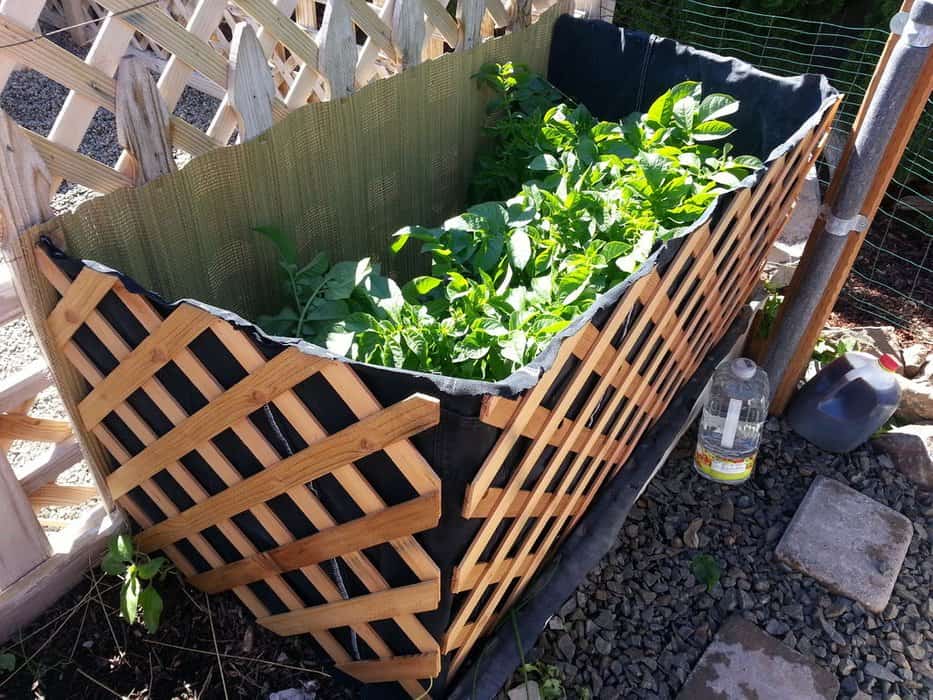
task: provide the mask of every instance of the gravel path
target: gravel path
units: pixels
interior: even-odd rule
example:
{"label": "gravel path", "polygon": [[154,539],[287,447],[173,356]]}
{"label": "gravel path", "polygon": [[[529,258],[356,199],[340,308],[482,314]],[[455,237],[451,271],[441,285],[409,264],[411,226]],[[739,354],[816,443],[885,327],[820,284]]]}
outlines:
{"label": "gravel path", "polygon": [[[840,697],[921,698],[933,697],[933,601],[930,596],[933,585],[933,493],[920,491],[893,469],[886,456],[876,456],[868,445],[844,457],[823,452],[801,439],[774,418],[767,423],[759,464],[753,479],[740,487],[723,487],[694,475],[691,464],[696,431],[688,433],[632,512],[618,539],[617,546],[555,615],[534,648],[525,652],[532,680],[554,675],[569,698],[674,698],[695,663],[724,620],[736,612],[837,674],[841,683]],[[914,536],[889,606],[879,617],[773,560],[773,550],[816,474],[828,475],[905,514],[914,524]],[[714,556],[722,570],[722,577],[709,594],[690,572],[690,563],[699,553]],[[516,672],[512,682],[520,683],[523,675]]]}

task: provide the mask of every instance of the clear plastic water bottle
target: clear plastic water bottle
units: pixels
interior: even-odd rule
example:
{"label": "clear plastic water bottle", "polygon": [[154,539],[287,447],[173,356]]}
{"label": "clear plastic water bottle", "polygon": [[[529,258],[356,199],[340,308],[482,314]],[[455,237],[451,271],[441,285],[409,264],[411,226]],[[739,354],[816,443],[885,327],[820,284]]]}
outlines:
{"label": "clear plastic water bottle", "polygon": [[734,484],[745,482],[752,474],[769,405],[769,383],[767,374],[750,359],[738,358],[722,362],[714,372],[708,397],[701,418],[694,467],[702,476],[718,482]]}

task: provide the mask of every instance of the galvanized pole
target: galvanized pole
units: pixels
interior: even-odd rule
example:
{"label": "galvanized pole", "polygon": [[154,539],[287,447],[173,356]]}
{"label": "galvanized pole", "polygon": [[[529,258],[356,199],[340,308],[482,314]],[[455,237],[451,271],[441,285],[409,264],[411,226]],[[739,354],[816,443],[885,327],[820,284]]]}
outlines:
{"label": "galvanized pole", "polygon": [[916,0],[892,49],[867,105],[863,105],[864,115],[845,160],[837,170],[829,191],[835,194],[815,227],[805,253],[796,272],[786,301],[781,310],[764,362],[772,386],[772,413],[782,412],[806,363],[816,339],[850,269],[862,237],[875,213],[908,140],[933,86],[931,47],[933,43],[933,0]]}

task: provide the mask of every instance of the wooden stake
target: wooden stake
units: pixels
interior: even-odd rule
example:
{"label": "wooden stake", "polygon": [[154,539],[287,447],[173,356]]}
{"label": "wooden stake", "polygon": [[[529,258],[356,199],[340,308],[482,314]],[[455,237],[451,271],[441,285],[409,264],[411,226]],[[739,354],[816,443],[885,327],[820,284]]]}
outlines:
{"label": "wooden stake", "polygon": [[228,79],[229,103],[237,115],[238,143],[247,142],[259,136],[273,125],[273,104],[277,96],[269,66],[262,47],[252,27],[247,22],[240,22],[235,27],[230,49],[230,57],[228,67]]}
{"label": "wooden stake", "polygon": [[320,59],[319,70],[326,78],[329,84],[329,100],[338,99],[349,96],[354,90],[358,53],[355,38],[355,31],[352,24],[348,5],[345,0],[330,0],[327,4],[319,34],[320,50]]}
{"label": "wooden stake", "polygon": [[133,58],[121,59],[116,78],[116,121],[118,141],[128,152],[133,166],[131,170],[134,183],[140,185],[177,170],[172,151],[170,116],[166,105],[159,92],[155,81],[141,60]]}

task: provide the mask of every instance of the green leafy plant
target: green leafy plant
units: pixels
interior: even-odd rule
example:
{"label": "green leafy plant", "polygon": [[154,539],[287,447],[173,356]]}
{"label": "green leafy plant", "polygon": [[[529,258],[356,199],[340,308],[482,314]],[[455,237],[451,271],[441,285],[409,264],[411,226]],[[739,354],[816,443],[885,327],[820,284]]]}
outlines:
{"label": "green leafy plant", "polygon": [[560,94],[538,75],[513,64],[485,66],[476,77],[494,91],[486,133],[489,149],[480,155],[472,189],[476,194],[496,196],[435,227],[409,226],[397,232],[390,250],[397,252],[415,241],[431,260],[431,273],[400,285],[381,275],[368,259],[332,264],[320,253],[300,267],[291,239],[274,228],[258,229],[277,247],[286,303],[278,314],[259,319],[270,332],[303,337],[353,359],[381,365],[477,379],[499,380],[534,359],[550,340],[605,292],[639,269],[658,243],[683,234],[720,195],[735,188],[762,163],[754,156],[733,156],[731,146],[711,144],[735,132],[724,119],[738,110],[739,102],[723,94],[703,95],[700,84],[685,81],[658,97],[646,114],[634,114],[619,122],[600,122],[583,106],[559,101]]}
{"label": "green leafy plant", "polygon": [[120,615],[130,624],[134,624],[139,617],[150,633],[157,631],[163,610],[163,599],[154,586],[156,581],[163,582],[172,568],[164,556],[150,557],[146,554],[136,550],[131,536],[123,533],[112,538],[108,544],[108,548],[101,565],[103,571],[108,574],[119,576],[123,579],[120,595]]}
{"label": "green leafy plant", "polygon": [[719,581],[721,576],[721,570],[719,565],[715,558],[707,554],[700,554],[693,558],[690,565],[691,572],[698,581],[706,585],[707,592],[710,592]]}
{"label": "green leafy plant", "polygon": [[538,683],[542,700],[561,700],[567,696],[563,683],[563,677],[558,667],[541,662],[536,663],[525,663],[520,666],[519,671],[527,681],[532,680]]}
{"label": "green leafy plant", "polygon": [[821,366],[828,364],[848,352],[855,350],[857,346],[857,339],[848,336],[835,340],[830,340],[821,335],[814,348],[812,355],[812,360],[816,362]]}
{"label": "green leafy plant", "polygon": [[766,296],[760,311],[761,317],[758,328],[758,336],[763,339],[769,338],[773,330],[779,309],[784,300],[784,295],[780,293],[780,289],[774,286],[767,281],[764,285],[766,292]]}

